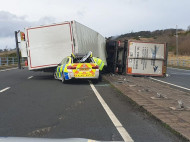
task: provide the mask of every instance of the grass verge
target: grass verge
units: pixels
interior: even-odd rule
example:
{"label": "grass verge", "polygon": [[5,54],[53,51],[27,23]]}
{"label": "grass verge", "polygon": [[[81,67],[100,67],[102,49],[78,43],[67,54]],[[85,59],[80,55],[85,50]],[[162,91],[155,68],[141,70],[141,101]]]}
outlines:
{"label": "grass verge", "polygon": [[[0,70],[8,69],[18,67],[18,65],[16,64],[12,65],[4,65],[0,66]],[[21,66],[24,66],[24,63],[22,63]]]}

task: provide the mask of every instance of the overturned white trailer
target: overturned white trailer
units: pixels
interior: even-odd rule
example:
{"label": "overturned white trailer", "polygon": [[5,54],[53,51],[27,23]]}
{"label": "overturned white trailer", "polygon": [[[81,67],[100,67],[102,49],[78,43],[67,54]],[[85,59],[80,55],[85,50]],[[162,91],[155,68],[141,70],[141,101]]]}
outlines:
{"label": "overturned white trailer", "polygon": [[156,76],[163,76],[166,74],[167,60],[167,51],[166,44],[162,43],[155,43],[136,41],[128,41],[127,53],[126,70],[127,72],[125,73],[132,75],[137,75]]}
{"label": "overturned white trailer", "polygon": [[28,65],[28,69],[31,70],[40,70],[49,71],[57,66],[63,58],[64,58],[71,55],[71,53],[81,53],[85,54],[90,51],[92,51],[94,57],[98,57],[102,59],[104,61],[105,65],[107,65],[105,51],[105,38],[97,32],[75,21],[71,21],[67,22],[62,23],[43,26],[32,27],[28,28],[25,29],[25,41],[21,41],[21,53],[25,58],[27,55]]}

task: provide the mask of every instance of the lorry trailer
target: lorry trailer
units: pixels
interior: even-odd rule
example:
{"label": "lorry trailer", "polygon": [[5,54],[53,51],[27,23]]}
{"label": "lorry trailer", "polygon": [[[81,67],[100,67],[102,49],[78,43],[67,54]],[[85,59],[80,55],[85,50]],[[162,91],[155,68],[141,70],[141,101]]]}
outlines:
{"label": "lorry trailer", "polygon": [[78,53],[85,54],[90,51],[92,51],[94,57],[98,57],[103,60],[105,65],[107,65],[106,58],[106,51],[105,47],[106,41],[104,37],[97,32],[83,25],[76,21],[69,21],[67,22],[59,23],[55,24],[40,26],[25,28],[24,35],[24,39],[22,35],[20,44],[20,48],[22,56],[27,58],[28,64],[28,69],[38,71],[55,71],[55,69],[62,59],[69,56],[73,53]]}

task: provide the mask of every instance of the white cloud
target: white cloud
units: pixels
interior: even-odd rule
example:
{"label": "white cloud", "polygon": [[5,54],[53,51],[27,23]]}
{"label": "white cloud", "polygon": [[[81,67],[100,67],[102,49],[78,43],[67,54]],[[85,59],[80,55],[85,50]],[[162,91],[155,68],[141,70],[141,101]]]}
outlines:
{"label": "white cloud", "polygon": [[99,32],[104,36],[110,36],[122,34],[127,33],[133,31],[149,30],[153,30],[169,28],[175,28],[176,24],[181,28],[186,29],[190,22],[188,18],[189,17],[190,9],[189,10],[190,0],[184,0],[181,1],[177,0],[113,0],[39,0],[0,0],[0,10],[6,11],[11,15],[3,16],[5,17],[0,16],[0,20],[4,19],[4,23],[0,21],[0,29],[6,29],[7,32],[1,33],[0,34],[6,36],[11,34],[14,29],[19,29],[27,26],[36,25],[47,24],[66,21],[75,20]]}
{"label": "white cloud", "polygon": [[28,16],[17,16],[11,13],[4,11],[0,11],[0,47],[1,49],[6,47],[7,46],[9,48],[14,48],[15,46],[14,31],[18,31],[19,30],[23,31],[25,27],[29,27],[31,26],[47,24],[52,23],[55,21],[55,18],[51,17],[43,17],[41,18],[37,21],[31,21],[33,22],[26,20],[26,17]]}
{"label": "white cloud", "polygon": [[26,27],[28,27],[32,26],[45,24],[52,23],[55,21],[55,18],[51,17],[43,17],[41,18],[37,21],[27,21],[26,18],[28,16],[20,16],[20,17],[8,12],[4,11],[0,11],[0,37],[3,37],[14,36],[14,31],[21,30],[22,30]]}
{"label": "white cloud", "polygon": [[15,42],[15,38],[13,37],[0,37],[0,49],[6,49],[4,48],[12,49],[16,47]]}

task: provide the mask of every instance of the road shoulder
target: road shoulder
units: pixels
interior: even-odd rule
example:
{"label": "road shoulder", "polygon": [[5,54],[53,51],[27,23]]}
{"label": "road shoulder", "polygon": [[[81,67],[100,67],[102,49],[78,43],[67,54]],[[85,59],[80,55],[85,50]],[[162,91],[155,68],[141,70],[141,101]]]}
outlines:
{"label": "road shoulder", "polygon": [[[190,112],[189,108],[190,104],[190,93],[181,91],[177,89],[170,88],[169,86],[155,82],[149,79],[142,77],[137,77],[118,75],[104,75],[104,79],[108,81],[116,88],[126,96],[149,113],[159,120],[168,128],[173,132],[183,137],[188,140],[190,140]],[[180,109],[179,109],[178,105],[178,101],[180,101],[182,100],[185,107],[186,108]],[[161,95],[161,98],[158,97]]]}

